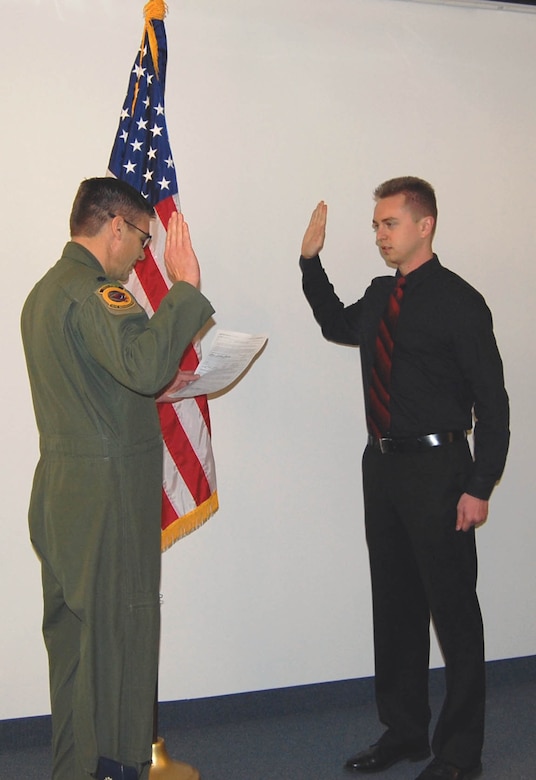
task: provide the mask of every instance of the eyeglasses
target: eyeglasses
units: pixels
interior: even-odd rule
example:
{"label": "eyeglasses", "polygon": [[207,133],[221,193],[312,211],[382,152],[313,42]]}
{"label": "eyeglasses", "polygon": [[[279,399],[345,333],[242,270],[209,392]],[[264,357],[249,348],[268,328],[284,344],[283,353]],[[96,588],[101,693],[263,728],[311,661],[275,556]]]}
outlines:
{"label": "eyeglasses", "polygon": [[[144,249],[148,246],[152,239],[152,235],[144,231],[123,217],[122,217],[125,223],[131,227],[139,231],[144,237],[142,244],[142,248]],[[113,219],[117,216],[123,216],[121,215],[117,215],[109,212],[109,217]]]}

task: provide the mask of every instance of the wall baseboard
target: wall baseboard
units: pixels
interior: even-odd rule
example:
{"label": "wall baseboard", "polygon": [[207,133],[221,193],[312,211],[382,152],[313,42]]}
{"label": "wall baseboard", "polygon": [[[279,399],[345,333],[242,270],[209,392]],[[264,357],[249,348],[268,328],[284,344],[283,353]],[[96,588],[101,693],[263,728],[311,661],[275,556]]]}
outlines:
{"label": "wall baseboard", "polygon": [[[165,737],[166,729],[179,727],[183,729],[208,727],[214,725],[303,712],[313,712],[334,706],[352,708],[359,704],[367,703],[374,700],[374,680],[369,677],[242,693],[197,699],[160,702],[158,710],[158,733]],[[51,743],[51,719],[50,714],[16,719],[0,720],[0,752],[41,746]],[[536,655],[489,662],[486,666],[488,686],[524,684],[528,681],[536,681]],[[430,695],[441,692],[444,686],[443,668],[437,668],[430,671]]]}

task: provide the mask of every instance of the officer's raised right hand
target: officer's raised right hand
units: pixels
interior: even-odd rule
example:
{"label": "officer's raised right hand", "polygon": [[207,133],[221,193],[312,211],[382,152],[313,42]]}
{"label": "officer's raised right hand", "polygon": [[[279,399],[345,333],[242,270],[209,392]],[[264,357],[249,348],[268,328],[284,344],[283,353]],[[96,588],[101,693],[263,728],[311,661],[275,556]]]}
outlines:
{"label": "officer's raised right hand", "polygon": [[192,246],[188,226],[181,212],[174,212],[169,219],[164,256],[165,265],[169,277],[172,282],[185,281],[198,288],[200,283],[200,270],[198,261]]}

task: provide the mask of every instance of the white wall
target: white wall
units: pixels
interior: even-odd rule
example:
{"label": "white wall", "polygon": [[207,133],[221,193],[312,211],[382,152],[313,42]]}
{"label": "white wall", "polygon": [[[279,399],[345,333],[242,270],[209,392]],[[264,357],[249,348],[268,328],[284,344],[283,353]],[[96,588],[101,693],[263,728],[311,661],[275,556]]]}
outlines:
{"label": "white wall", "polygon": [[[436,248],[443,262],[481,289],[492,309],[512,404],[512,445],[506,473],[494,496],[488,525],[479,531],[481,599],[486,623],[489,660],[536,653],[535,520],[534,442],[536,438],[532,291],[535,286],[536,103],[534,99],[536,15],[386,0],[169,0],[167,114],[182,200],[203,269],[204,291],[215,305],[217,326],[270,335],[269,347],[237,388],[210,403],[221,509],[208,524],[164,554],[164,599],[160,697],[163,701],[371,675],[373,670],[368,566],[362,524],[360,455],[365,435],[358,351],[325,343],[302,296],[297,262],[301,238],[313,206],[323,197],[330,204],[329,231],[323,259],[343,300],[355,301],[372,276],[384,272],[370,229],[373,187],[388,177],[414,173],[435,184],[441,209]],[[1,52],[3,269],[1,522],[0,559],[0,719],[49,712],[46,661],[40,633],[41,607],[39,567],[28,541],[26,513],[38,442],[19,338],[19,312],[29,288],[57,258],[65,242],[71,202],[80,179],[105,172],[130,69],[142,32],[142,0],[0,0],[4,36]]]}

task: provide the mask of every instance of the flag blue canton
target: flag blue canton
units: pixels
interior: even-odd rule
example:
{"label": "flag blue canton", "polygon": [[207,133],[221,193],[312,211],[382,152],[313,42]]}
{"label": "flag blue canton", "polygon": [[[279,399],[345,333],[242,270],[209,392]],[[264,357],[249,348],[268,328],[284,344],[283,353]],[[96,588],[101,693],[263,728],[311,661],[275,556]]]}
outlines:
{"label": "flag blue canton", "polygon": [[119,125],[109,163],[109,170],[116,177],[132,185],[154,206],[167,197],[178,195],[178,185],[167,130],[164,105],[165,79],[167,60],[167,44],[164,23],[159,20],[153,20],[158,46],[158,76],[146,34],[132,70],[126,98],[121,112]]}

